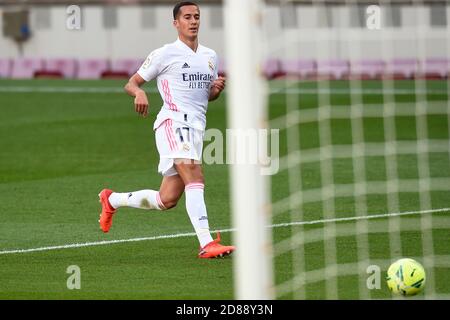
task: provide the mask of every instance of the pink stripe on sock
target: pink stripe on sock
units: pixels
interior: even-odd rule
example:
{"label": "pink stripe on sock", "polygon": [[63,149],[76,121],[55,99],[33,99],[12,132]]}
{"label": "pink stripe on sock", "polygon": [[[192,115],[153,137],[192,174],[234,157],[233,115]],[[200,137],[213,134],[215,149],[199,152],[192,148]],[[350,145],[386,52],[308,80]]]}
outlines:
{"label": "pink stripe on sock", "polygon": [[160,197],[160,194],[158,193],[157,192],[156,199],[161,210],[162,209],[166,209]]}
{"label": "pink stripe on sock", "polygon": [[204,184],[202,183],[190,183],[186,185],[186,187],[195,186],[204,186]]}
{"label": "pink stripe on sock", "polygon": [[185,186],[185,190],[196,189],[204,189],[204,184],[202,183],[191,183]]}

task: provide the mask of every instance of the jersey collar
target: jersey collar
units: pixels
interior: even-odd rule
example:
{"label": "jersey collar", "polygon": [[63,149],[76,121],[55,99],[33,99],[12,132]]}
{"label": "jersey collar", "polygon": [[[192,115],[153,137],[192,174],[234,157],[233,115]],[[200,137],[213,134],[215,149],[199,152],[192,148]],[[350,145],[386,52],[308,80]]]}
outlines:
{"label": "jersey collar", "polygon": [[191,48],[178,38],[177,39],[175,42],[176,45],[182,49],[187,51],[192,54],[195,54],[199,52],[200,48],[200,44],[198,44],[197,50],[196,52],[191,49]]}

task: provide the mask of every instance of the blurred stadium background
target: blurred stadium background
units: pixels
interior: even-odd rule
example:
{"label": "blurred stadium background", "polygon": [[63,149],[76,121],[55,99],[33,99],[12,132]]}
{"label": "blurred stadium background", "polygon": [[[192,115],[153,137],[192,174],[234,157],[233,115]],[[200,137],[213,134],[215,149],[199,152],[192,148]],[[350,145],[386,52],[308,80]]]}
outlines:
{"label": "blurred stadium background", "polygon": [[[306,29],[315,31],[302,34],[298,50],[273,50],[264,63],[264,73],[270,78],[287,74],[302,78],[319,74],[341,79],[356,75],[373,78],[388,74],[411,79],[418,74],[446,78],[449,71],[447,42],[441,40],[448,37],[447,25],[449,9],[444,1],[409,1],[405,0],[383,1],[385,5],[381,11],[383,28],[387,28],[394,47],[389,50],[389,55],[383,61],[379,36],[366,27],[366,7],[378,1],[321,1],[315,2],[298,0],[294,1],[267,1],[266,13],[269,18],[265,23],[268,40],[276,46],[284,37],[297,38],[299,33]],[[170,26],[170,8],[174,2],[168,0],[52,1],[48,0],[18,1],[2,0],[0,22],[4,29],[0,37],[0,78],[30,78],[42,76],[61,76],[65,78],[92,79],[103,77],[128,76],[133,73],[146,55],[174,38],[174,31]],[[225,73],[226,67],[224,41],[224,21],[221,0],[198,1],[202,6],[202,29],[201,40],[216,50],[222,59],[220,70]],[[417,41],[412,33],[417,23],[416,17],[423,14],[427,17],[426,60],[419,60]],[[342,29],[349,30],[361,41],[361,59],[351,62],[346,40],[341,36]],[[81,28],[72,30],[66,27],[68,19],[73,16],[74,11],[69,9],[71,5],[80,5]],[[329,49],[316,56],[317,37],[328,43]]]}

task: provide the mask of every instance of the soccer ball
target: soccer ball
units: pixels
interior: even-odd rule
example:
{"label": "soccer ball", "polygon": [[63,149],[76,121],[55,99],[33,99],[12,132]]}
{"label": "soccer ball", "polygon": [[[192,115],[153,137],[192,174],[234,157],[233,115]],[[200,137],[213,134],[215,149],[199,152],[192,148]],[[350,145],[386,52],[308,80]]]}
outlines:
{"label": "soccer ball", "polygon": [[387,272],[387,283],[388,287],[392,293],[399,295],[408,296],[412,296],[418,294],[423,288],[425,284],[426,278],[425,270],[422,265],[418,262],[412,259],[408,258],[402,258],[393,263],[389,268]]}

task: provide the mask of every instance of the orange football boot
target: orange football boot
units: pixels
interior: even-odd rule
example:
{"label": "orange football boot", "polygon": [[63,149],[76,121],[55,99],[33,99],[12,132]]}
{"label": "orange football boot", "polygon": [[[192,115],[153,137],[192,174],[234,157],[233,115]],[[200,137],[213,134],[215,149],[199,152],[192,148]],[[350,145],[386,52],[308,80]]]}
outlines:
{"label": "orange football boot", "polygon": [[110,204],[108,199],[111,194],[113,191],[109,189],[103,189],[99,194],[99,202],[100,202],[102,206],[102,210],[100,215],[99,224],[100,222],[100,227],[104,233],[107,233],[111,227],[112,223],[113,215],[116,211]]}
{"label": "orange football boot", "polygon": [[230,254],[235,250],[235,246],[224,246],[220,244],[220,234],[218,231],[217,236],[217,238],[200,249],[200,251],[198,255],[199,258],[213,258],[222,257],[226,256]]}

